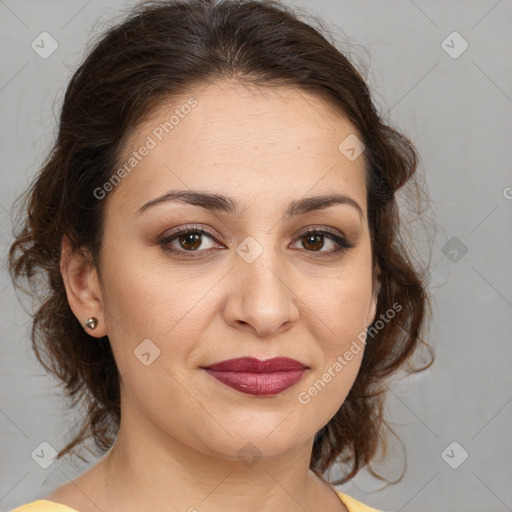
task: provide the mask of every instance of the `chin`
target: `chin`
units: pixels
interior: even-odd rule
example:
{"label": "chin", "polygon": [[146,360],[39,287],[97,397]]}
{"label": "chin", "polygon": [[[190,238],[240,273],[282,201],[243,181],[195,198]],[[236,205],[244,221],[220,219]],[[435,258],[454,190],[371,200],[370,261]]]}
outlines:
{"label": "chin", "polygon": [[[255,461],[266,458],[280,457],[297,448],[309,439],[307,438],[294,438],[289,429],[280,431],[274,430],[267,424],[267,428],[263,431],[246,430],[242,433],[237,433],[229,430],[233,437],[228,434],[221,440],[214,444],[211,438],[204,442],[208,441],[207,450],[211,455],[231,461],[237,460],[248,466],[253,465]],[[314,433],[309,437],[313,438]]]}

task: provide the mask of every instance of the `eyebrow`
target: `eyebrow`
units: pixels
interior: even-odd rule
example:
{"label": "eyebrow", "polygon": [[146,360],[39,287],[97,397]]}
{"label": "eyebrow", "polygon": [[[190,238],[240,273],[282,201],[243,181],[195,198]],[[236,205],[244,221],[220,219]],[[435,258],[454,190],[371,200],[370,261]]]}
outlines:
{"label": "eyebrow", "polygon": [[[237,200],[223,195],[193,190],[170,190],[164,194],[145,203],[135,214],[139,215],[150,208],[165,202],[182,202],[203,208],[209,210],[228,213],[233,215],[240,216],[246,207],[241,205]],[[343,204],[351,206],[357,210],[361,219],[364,219],[364,214],[360,205],[352,198],[346,195],[335,193],[334,194],[306,197],[298,200],[291,201],[284,215],[285,218],[289,218],[318,210],[324,209],[337,204]]]}

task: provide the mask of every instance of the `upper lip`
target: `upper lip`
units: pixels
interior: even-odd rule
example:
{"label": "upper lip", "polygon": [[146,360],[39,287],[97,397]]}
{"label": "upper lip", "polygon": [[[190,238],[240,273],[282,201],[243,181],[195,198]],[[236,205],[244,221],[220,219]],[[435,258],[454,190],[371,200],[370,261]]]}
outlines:
{"label": "upper lip", "polygon": [[264,360],[260,360],[256,358],[248,357],[244,357],[225,360],[206,367],[207,368],[212,370],[257,373],[267,373],[283,371],[300,370],[309,368],[306,365],[296,360],[286,357],[277,357]]}

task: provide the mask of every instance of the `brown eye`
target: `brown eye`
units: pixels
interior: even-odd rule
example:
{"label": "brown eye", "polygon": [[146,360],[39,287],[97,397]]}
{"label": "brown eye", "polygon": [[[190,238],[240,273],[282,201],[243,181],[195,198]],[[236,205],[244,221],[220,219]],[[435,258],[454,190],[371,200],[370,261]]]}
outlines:
{"label": "brown eye", "polygon": [[195,250],[199,249],[202,243],[201,237],[202,235],[195,232],[189,232],[191,233],[183,234],[179,235],[177,239],[181,247],[185,249],[191,250]]}
{"label": "brown eye", "polygon": [[[203,229],[193,226],[187,226],[179,229],[159,242],[165,251],[191,257],[202,257],[209,251],[205,250],[211,248],[214,244],[209,247],[205,247],[205,237],[213,241],[215,239],[213,235]],[[198,254],[188,254],[196,252]]]}
{"label": "brown eye", "polygon": [[[188,226],[179,229],[159,242],[162,247],[166,251],[188,257],[203,257],[209,253],[208,249],[214,247],[214,244],[209,247],[204,247],[205,244],[204,237],[212,241],[216,240],[213,235],[201,228],[194,226]],[[322,256],[334,255],[351,248],[355,246],[354,244],[336,232],[325,229],[314,229],[302,233],[298,239],[301,243],[302,248],[311,253],[317,253]],[[326,245],[325,239],[334,247],[330,249],[323,250]]]}
{"label": "brown eye", "polygon": [[324,246],[323,235],[317,233],[301,237],[306,242],[303,242],[304,247],[309,250],[317,251],[321,249]]}
{"label": "brown eye", "polygon": [[[336,254],[347,249],[350,249],[356,245],[336,233],[326,229],[321,230],[310,230],[302,233],[299,238],[302,242],[302,246],[309,252],[316,252],[325,255],[329,255]],[[322,251],[325,245],[325,237],[334,245],[334,249]]]}

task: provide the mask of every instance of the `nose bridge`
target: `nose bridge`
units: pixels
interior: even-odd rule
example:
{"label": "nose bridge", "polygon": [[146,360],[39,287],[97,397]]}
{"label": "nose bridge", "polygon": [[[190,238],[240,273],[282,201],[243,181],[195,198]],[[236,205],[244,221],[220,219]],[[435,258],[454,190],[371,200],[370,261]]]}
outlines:
{"label": "nose bridge", "polygon": [[275,239],[275,231],[271,230],[265,233],[261,232],[254,236],[247,236],[236,249],[238,259],[235,270],[236,281],[239,287],[235,295],[239,299],[235,299],[237,320],[250,324],[258,331],[268,331],[277,330],[282,325],[296,318],[296,309],[294,305],[293,294],[287,283],[286,261]]}
{"label": "nose bridge", "polygon": [[267,286],[274,286],[276,280],[282,285],[282,279],[278,278],[280,273],[284,272],[282,262],[282,255],[277,242],[275,242],[274,235],[272,231],[266,233],[260,232],[252,236],[248,236],[240,243],[236,249],[239,259],[237,266],[237,272],[241,280],[248,280],[252,282],[252,286],[260,284]]}

